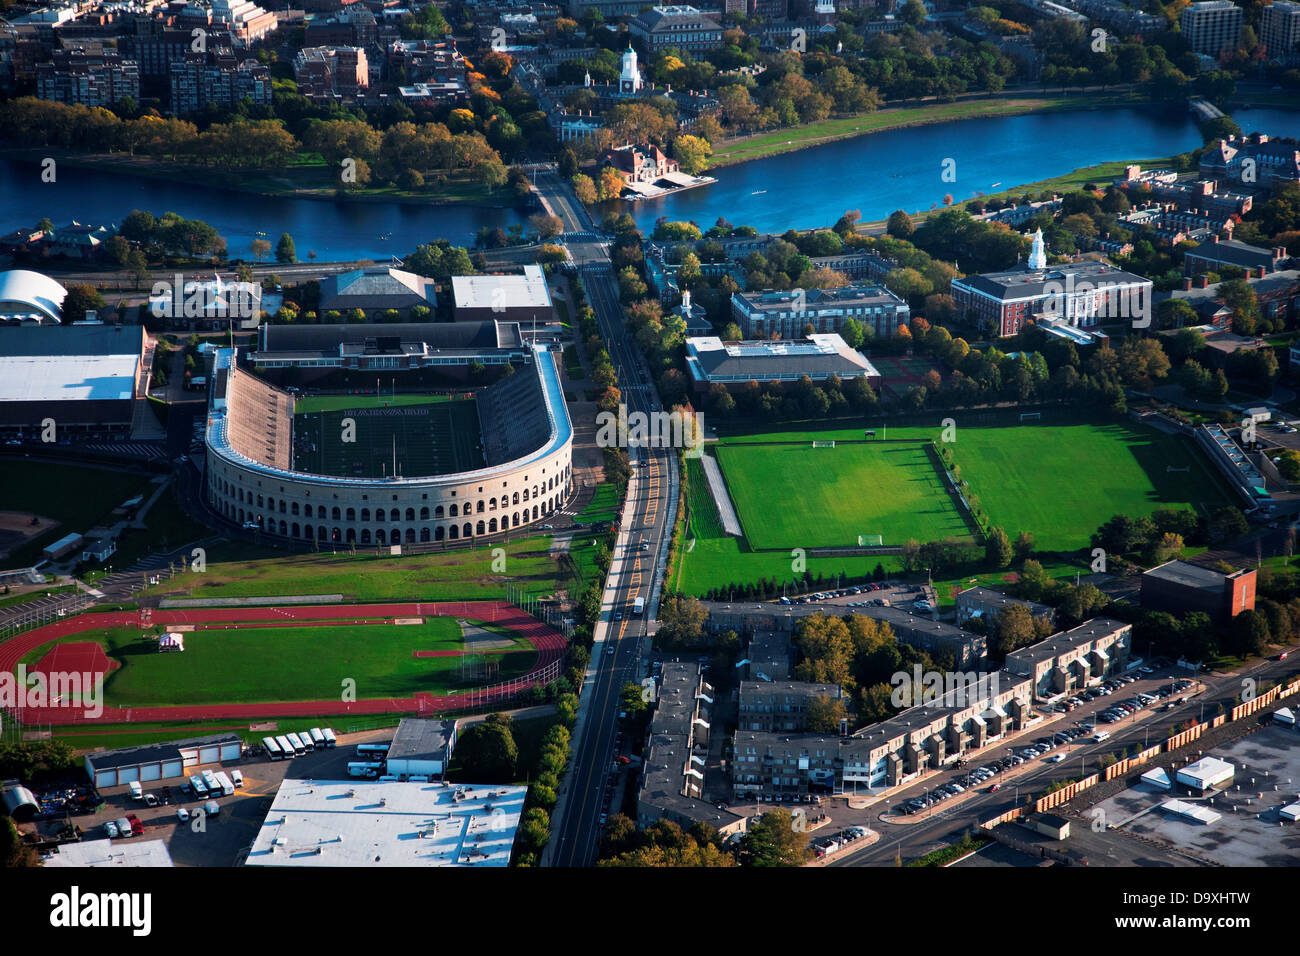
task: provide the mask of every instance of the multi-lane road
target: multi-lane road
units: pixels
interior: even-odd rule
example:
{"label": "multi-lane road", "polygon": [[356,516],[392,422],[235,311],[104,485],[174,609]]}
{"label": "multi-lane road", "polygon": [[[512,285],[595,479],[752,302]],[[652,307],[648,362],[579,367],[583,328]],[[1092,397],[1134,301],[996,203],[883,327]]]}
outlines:
{"label": "multi-lane road", "polygon": [[[587,866],[595,862],[606,804],[605,795],[613,761],[622,686],[641,677],[651,610],[650,604],[663,543],[671,533],[668,521],[670,495],[676,481],[676,460],[671,448],[628,449],[634,468],[610,570],[593,652],[594,680],[584,691],[579,736],[572,743],[572,758],[563,799],[552,822],[550,863],[559,866]],[[629,414],[657,410],[658,396],[625,329],[617,285],[604,238],[595,235],[590,217],[573,195],[567,183],[552,169],[537,172],[536,185],[552,212],[564,221],[566,233],[584,235],[566,242],[580,276],[587,300],[596,314]],[[633,614],[634,602],[640,596],[647,606],[644,615]]]}

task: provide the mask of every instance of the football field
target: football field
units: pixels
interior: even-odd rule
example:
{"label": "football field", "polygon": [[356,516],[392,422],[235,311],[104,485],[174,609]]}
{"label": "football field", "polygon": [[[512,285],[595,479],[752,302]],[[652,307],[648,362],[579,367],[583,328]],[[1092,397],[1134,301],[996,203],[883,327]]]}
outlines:
{"label": "football field", "polygon": [[859,535],[880,535],[884,545],[898,545],[912,538],[923,541],[969,536],[969,529],[944,485],[924,441],[840,443],[833,448],[813,448],[810,441],[793,444],[727,444],[716,447],[718,458],[748,541],[754,549],[780,549],[857,546]]}
{"label": "football field", "polygon": [[380,478],[396,474],[404,478],[437,475],[473,470],[483,466],[477,407],[473,399],[449,400],[442,396],[400,395],[378,399],[374,396],[312,396],[298,400],[295,410],[293,436],[294,466],[300,470],[339,477]]}

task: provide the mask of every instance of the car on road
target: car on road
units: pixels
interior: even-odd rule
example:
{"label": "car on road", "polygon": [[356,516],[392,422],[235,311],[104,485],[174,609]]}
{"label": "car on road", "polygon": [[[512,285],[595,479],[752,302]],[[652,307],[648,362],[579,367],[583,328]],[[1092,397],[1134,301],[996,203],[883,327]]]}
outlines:
{"label": "car on road", "polygon": [[605,652],[607,656],[612,656],[615,652],[615,647],[613,643],[607,643]]}
{"label": "car on road", "polygon": [[1058,763],[1065,759],[1065,754],[1057,754],[1047,758],[1048,762]]}

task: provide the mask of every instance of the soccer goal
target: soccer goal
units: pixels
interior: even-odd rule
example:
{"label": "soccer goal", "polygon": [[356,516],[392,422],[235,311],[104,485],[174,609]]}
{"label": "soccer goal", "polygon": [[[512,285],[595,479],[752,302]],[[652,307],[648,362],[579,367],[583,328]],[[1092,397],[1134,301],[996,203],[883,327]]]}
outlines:
{"label": "soccer goal", "polygon": [[1020,422],[1041,420],[1041,412],[1037,411],[1032,412],[1024,412],[1019,415],[1019,420]]}
{"label": "soccer goal", "polygon": [[860,534],[858,537],[858,546],[883,546],[883,536],[879,534]]}
{"label": "soccer goal", "polygon": [[831,448],[835,448],[835,441],[831,440],[819,441],[815,440],[811,443],[813,448],[823,448],[827,447]]}

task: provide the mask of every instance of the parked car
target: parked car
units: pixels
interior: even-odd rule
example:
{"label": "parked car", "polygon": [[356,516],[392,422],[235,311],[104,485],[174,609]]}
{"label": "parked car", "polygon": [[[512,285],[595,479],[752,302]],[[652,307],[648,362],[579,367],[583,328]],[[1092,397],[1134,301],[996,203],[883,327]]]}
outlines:
{"label": "parked car", "polygon": [[111,839],[119,837],[119,831],[114,821],[107,821],[104,825],[104,829],[107,837]]}
{"label": "parked car", "polygon": [[190,818],[190,814],[187,808],[183,807],[178,807],[176,813],[178,820],[182,822],[187,822]]}

